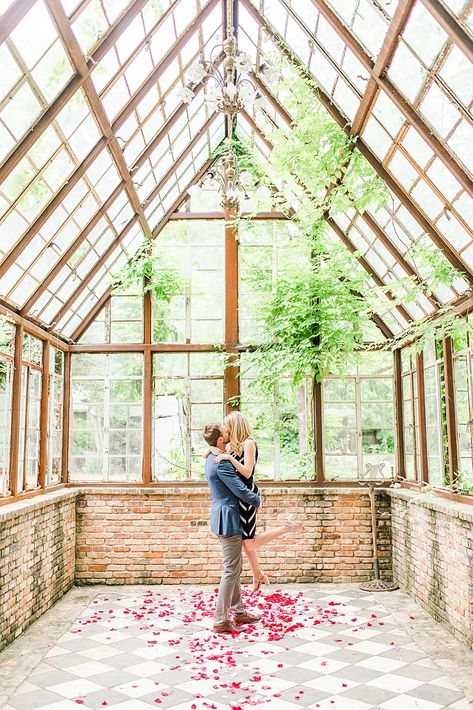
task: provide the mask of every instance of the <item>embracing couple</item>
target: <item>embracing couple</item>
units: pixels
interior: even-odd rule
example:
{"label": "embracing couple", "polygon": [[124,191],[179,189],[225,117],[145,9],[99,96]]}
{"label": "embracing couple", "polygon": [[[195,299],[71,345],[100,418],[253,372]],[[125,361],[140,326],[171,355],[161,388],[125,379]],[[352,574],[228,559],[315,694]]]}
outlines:
{"label": "embracing couple", "polygon": [[[296,528],[301,530],[303,526],[287,517],[282,526],[256,534],[256,518],[263,502],[253,477],[258,456],[258,448],[247,419],[241,412],[233,411],[226,417],[223,424],[217,423],[208,424],[204,429],[203,436],[209,447],[204,454],[206,458],[205,471],[212,498],[211,519],[211,532],[218,536],[222,549],[223,569],[220,583],[213,629],[218,633],[230,633],[238,629],[238,625],[255,623],[261,618],[245,613],[241,598],[242,549],[244,550],[253,574],[253,592],[257,592],[263,582],[268,582],[266,574],[260,568],[257,551],[262,546]],[[230,609],[233,613],[233,623],[229,617]]]}

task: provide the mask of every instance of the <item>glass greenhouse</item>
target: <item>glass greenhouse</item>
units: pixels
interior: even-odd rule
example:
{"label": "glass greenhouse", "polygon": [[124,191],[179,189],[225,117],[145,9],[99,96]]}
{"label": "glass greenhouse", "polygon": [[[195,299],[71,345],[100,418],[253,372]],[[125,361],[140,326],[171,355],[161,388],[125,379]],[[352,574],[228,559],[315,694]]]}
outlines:
{"label": "glass greenhouse", "polygon": [[[321,487],[351,485],[371,465],[381,465],[405,486],[429,486],[467,502],[473,492],[473,332],[469,315],[473,307],[473,170],[472,67],[473,4],[466,0],[153,0],[5,0],[0,1],[0,300],[1,327],[0,492],[3,503],[65,485],[99,484],[149,486],[202,480],[202,426],[238,406],[250,416],[260,445],[259,478]],[[258,96],[230,119],[212,104],[207,77],[195,78],[196,61],[223,61],[214,52],[225,36],[229,4],[239,48],[251,61],[249,76]],[[253,182],[241,194],[240,210],[223,209],[216,176],[230,138]],[[311,296],[315,317],[312,337],[298,332],[293,319],[284,326],[284,298],[306,298],[303,276],[316,274]],[[343,347],[333,341],[344,330],[352,333]],[[351,293],[351,312],[343,310]]]}

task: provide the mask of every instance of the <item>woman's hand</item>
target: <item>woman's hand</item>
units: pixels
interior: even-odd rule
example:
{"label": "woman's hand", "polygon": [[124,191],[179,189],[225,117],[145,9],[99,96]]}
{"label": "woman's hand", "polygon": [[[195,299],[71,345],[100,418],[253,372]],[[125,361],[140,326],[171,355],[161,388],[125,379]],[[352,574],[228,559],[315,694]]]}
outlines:
{"label": "woman's hand", "polygon": [[220,453],[215,459],[215,463],[217,464],[224,460],[228,460],[230,461],[232,460],[232,456],[230,454],[226,453]]}
{"label": "woman's hand", "polygon": [[207,448],[202,455],[202,457],[206,459],[209,455],[211,453],[210,448]]}

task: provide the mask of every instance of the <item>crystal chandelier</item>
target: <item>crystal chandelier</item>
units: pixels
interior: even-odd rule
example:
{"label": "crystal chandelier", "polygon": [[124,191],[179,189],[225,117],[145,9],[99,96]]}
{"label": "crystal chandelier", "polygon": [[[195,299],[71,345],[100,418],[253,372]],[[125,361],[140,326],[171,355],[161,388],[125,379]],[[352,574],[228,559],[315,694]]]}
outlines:
{"label": "crystal chandelier", "polygon": [[[238,50],[233,24],[233,1],[229,0],[227,7],[227,19],[226,36],[222,44],[215,46],[210,53],[210,60],[199,61],[191,67],[186,77],[186,83],[179,93],[180,98],[186,103],[190,103],[195,95],[195,87],[206,78],[207,87],[204,100],[210,113],[218,112],[224,114],[227,120],[227,145],[224,156],[209,174],[210,179],[218,184],[222,192],[222,206],[224,210],[239,210],[241,200],[248,199],[247,189],[252,183],[252,175],[247,171],[240,172],[233,142],[234,117],[242,111],[261,108],[263,98],[248,75],[251,70],[256,74],[250,55]],[[266,63],[260,70],[268,82],[273,84],[278,70]],[[257,188],[260,198],[267,197],[270,192],[264,185]],[[193,186],[189,192],[196,195],[200,186]]]}

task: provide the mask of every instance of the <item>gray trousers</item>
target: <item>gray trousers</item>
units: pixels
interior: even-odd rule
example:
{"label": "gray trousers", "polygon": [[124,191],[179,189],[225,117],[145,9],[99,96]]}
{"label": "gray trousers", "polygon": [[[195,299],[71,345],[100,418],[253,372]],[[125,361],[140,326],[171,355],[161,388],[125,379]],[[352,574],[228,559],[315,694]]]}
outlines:
{"label": "gray trousers", "polygon": [[222,549],[223,561],[223,567],[217,600],[216,611],[214,619],[214,623],[221,623],[227,620],[230,607],[236,613],[243,613],[244,609],[241,599],[241,588],[240,579],[242,568],[242,535],[228,536],[224,536],[218,535]]}

